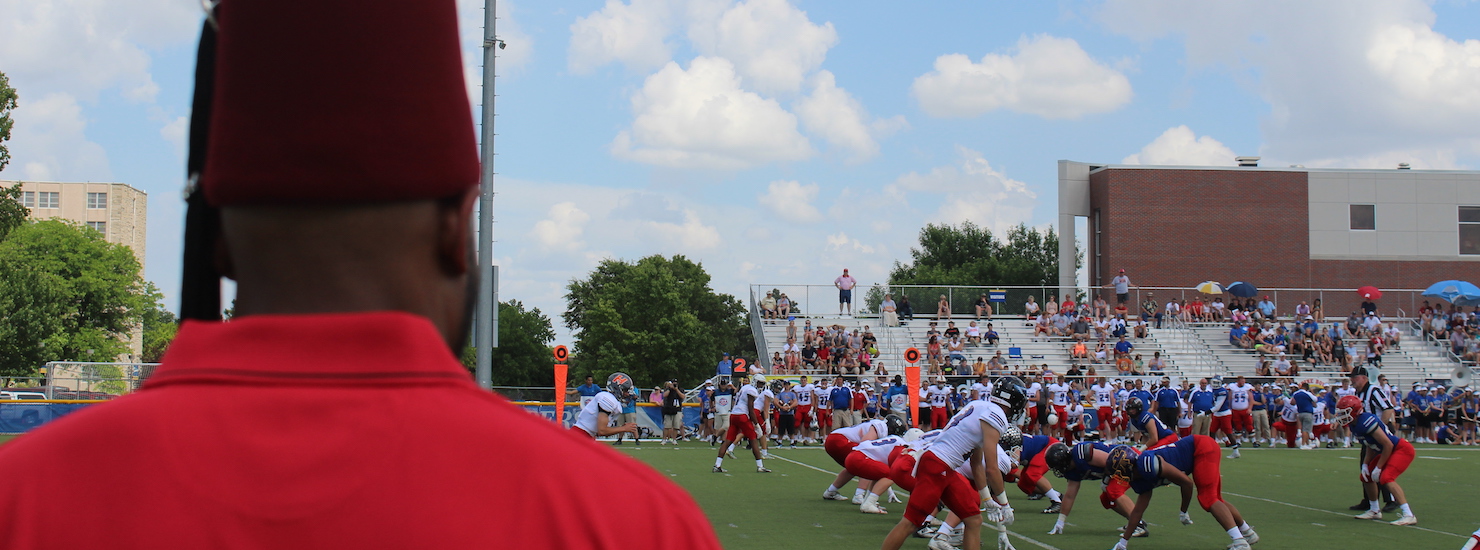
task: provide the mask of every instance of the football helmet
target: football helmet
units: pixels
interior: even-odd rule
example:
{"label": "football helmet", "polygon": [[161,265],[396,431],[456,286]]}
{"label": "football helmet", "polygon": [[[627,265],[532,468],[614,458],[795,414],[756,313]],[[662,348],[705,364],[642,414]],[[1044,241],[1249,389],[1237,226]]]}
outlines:
{"label": "football helmet", "polygon": [[892,436],[900,436],[906,434],[907,424],[904,419],[897,415],[892,414],[885,416],[888,434]]}
{"label": "football helmet", "polygon": [[785,381],[778,379],[770,381],[770,388],[773,392],[778,393],[785,389]]}
{"label": "football helmet", "polygon": [[610,375],[607,382],[607,391],[620,398],[626,398],[632,391],[634,386],[632,378],[626,374],[621,372],[617,372]]}
{"label": "football helmet", "polygon": [[1360,398],[1354,395],[1347,395],[1340,398],[1337,402],[1334,414],[1329,420],[1330,423],[1337,426],[1343,426],[1350,423],[1356,416],[1362,413],[1363,409],[1363,404]]}
{"label": "football helmet", "polygon": [[1060,477],[1064,477],[1073,466],[1071,453],[1069,447],[1065,444],[1061,442],[1055,442],[1044,450],[1046,463],[1056,476]]}
{"label": "football helmet", "polygon": [[751,380],[758,388],[764,388],[767,381],[767,378],[762,374],[755,374],[751,376]]}
{"label": "football helmet", "polygon": [[1111,449],[1106,460],[1105,470],[1106,474],[1112,477],[1127,481],[1132,479],[1135,469],[1135,464],[1139,454],[1132,447],[1125,445],[1118,445]]}
{"label": "football helmet", "polygon": [[1218,389],[1224,387],[1224,379],[1220,376],[1213,376],[1210,381],[1210,387],[1214,389]]}
{"label": "football helmet", "polygon": [[1129,397],[1123,407],[1127,415],[1134,416],[1140,414],[1144,409],[1144,405],[1145,405],[1139,397]]}
{"label": "football helmet", "polygon": [[1023,444],[1023,436],[1020,430],[1014,426],[1009,426],[1008,429],[1000,434],[999,445],[1004,449],[1010,451],[1015,448],[1020,448]]}
{"label": "football helmet", "polygon": [[910,428],[901,436],[904,442],[913,442],[918,440],[923,436],[925,432],[918,428]]}
{"label": "football helmet", "polygon": [[1016,424],[1021,424],[1027,401],[1026,392],[1026,387],[1019,378],[1012,376],[1007,376],[996,379],[993,383],[990,400],[1003,408],[1010,421]]}

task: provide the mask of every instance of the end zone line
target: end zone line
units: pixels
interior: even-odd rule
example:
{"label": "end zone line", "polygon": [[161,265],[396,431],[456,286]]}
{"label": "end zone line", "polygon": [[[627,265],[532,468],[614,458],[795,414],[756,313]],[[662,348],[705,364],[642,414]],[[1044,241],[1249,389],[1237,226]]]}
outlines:
{"label": "end zone line", "polygon": [[[808,464],[794,460],[772,453],[771,458],[777,459],[801,466],[830,475],[837,475],[838,472],[833,472]],[[1035,545],[1046,550],[1061,550],[1056,547],[1052,546],[1010,530],[1006,530],[1008,534],[1024,541]],[[984,521],[984,526],[983,533],[988,532]]]}
{"label": "end zone line", "polygon": [[[1234,496],[1294,507],[1306,510],[1320,512],[1338,516],[1353,517],[1349,514],[1341,513],[1323,509],[1319,509],[1281,501],[1230,492],[1222,490],[1222,494]],[[1433,533],[1447,535],[1459,538],[1467,538],[1469,535],[1463,535],[1417,526],[1401,526]]]}

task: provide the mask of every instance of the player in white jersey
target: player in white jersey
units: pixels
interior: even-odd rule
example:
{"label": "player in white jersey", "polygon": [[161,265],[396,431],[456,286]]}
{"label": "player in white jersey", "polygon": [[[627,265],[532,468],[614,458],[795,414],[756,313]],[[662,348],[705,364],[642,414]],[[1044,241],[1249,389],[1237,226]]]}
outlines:
{"label": "player in white jersey", "polygon": [[990,396],[992,385],[988,375],[982,375],[979,380],[971,385],[969,398],[972,400],[987,400]]}
{"label": "player in white jersey", "polygon": [[[872,420],[856,425],[833,430],[824,441],[824,450],[843,469],[837,475],[834,481],[823,494],[823,500],[847,500],[838,492],[850,482],[856,475],[847,469],[846,461],[850,453],[861,443],[892,435],[901,435],[906,427],[903,418],[891,416],[886,420]],[[861,505],[872,482],[866,479],[859,482],[853,499],[854,503]]]}
{"label": "player in white jersey", "polygon": [[[898,550],[909,536],[924,523],[941,502],[964,521],[963,548],[979,548],[981,523],[980,494],[975,486],[984,486],[990,496],[989,519],[1001,526],[1010,525],[1015,519],[1007,498],[1001,471],[981,465],[998,463],[998,445],[1002,437],[1027,407],[1023,384],[1016,377],[1006,377],[996,381],[990,401],[971,401],[952,417],[940,435],[932,440],[919,454],[913,469],[916,485],[910,496],[905,515],[886,537],[882,546],[886,550]],[[971,481],[955,470],[977,456],[982,460],[974,469]]]}
{"label": "player in white jersey", "polygon": [[951,393],[943,378],[937,380],[935,384],[928,388],[927,392],[928,402],[931,409],[931,420],[930,425],[934,428],[942,428],[950,418],[950,412],[948,407],[948,403]]}
{"label": "player in white jersey", "polygon": [[1027,423],[1024,429],[1029,433],[1038,433],[1042,428],[1038,425],[1037,421],[1039,413],[1038,406],[1040,394],[1043,390],[1042,385],[1034,376],[1027,385],[1025,389],[1025,395],[1027,399]]}
{"label": "player in white jersey", "polygon": [[1192,428],[1194,420],[1194,412],[1191,404],[1189,400],[1190,393],[1179,397],[1179,412],[1177,422],[1177,428],[1179,436],[1186,437],[1192,434]]}
{"label": "player in white jersey", "polygon": [[1115,417],[1118,411],[1117,402],[1117,389],[1108,383],[1105,377],[1100,377],[1097,384],[1092,385],[1090,389],[1093,394],[1099,428],[1102,438],[1106,440],[1114,440],[1118,435],[1118,430],[1116,426]]}
{"label": "player in white jersey", "polygon": [[775,408],[777,400],[775,394],[769,386],[762,386],[760,393],[761,399],[756,400],[753,409],[753,416],[760,434],[762,454],[763,458],[771,458],[768,451],[770,439],[775,437],[776,427],[774,423],[774,417],[771,413]]}
{"label": "player in white jersey", "polygon": [[814,433],[811,427],[813,417],[816,387],[810,383],[808,377],[802,376],[800,383],[794,390],[797,396],[796,420],[804,447],[810,441],[814,439]]}
{"label": "player in white jersey", "polygon": [[1244,376],[1239,376],[1234,384],[1228,386],[1228,394],[1231,401],[1232,419],[1232,428],[1241,440],[1249,440],[1255,438],[1252,410],[1254,392],[1259,391],[1252,385],[1248,384]]}
{"label": "player in white jersey", "polygon": [[727,472],[722,466],[725,454],[742,434],[750,440],[750,447],[756,461],[757,471],[761,473],[768,473],[772,471],[764,467],[759,437],[755,429],[751,414],[757,407],[756,402],[762,401],[759,388],[765,385],[765,377],[758,374],[753,376],[753,384],[743,384],[737,387],[733,400],[730,418],[730,425],[726,435],[724,444],[720,446],[713,470],[714,474]]}
{"label": "player in white jersey", "polygon": [[1057,380],[1052,377],[1052,373],[1047,373],[1044,378],[1049,382],[1044,389],[1050,393],[1050,403],[1053,408],[1053,414],[1057,415],[1058,423],[1046,430],[1050,432],[1057,431],[1060,440],[1069,438],[1067,427],[1068,419],[1066,408],[1069,403],[1072,387],[1067,380]]}
{"label": "player in white jersey", "polygon": [[[1016,457],[1021,450],[1022,435],[1013,428],[1009,428],[997,446],[997,458],[996,471],[1000,472],[1006,481],[1010,482],[1012,477],[1018,473],[1020,464]],[[928,547],[933,550],[953,549],[963,545],[965,523],[953,512],[949,512],[933,535]],[[976,454],[955,471],[965,476],[972,476],[975,467],[991,471],[980,454]],[[1005,539],[1005,526],[999,526],[1001,538]],[[1003,545],[999,540],[999,548],[1012,549],[1010,544]],[[978,489],[985,493],[985,486]],[[990,496],[983,496],[983,500],[987,500]]]}
{"label": "player in white jersey", "polygon": [[[883,514],[888,512],[878,504],[880,497],[888,490],[892,496],[890,473],[890,465],[892,461],[908,442],[916,440],[924,433],[918,429],[911,429],[900,435],[891,435],[874,440],[861,442],[847,456],[844,466],[849,472],[858,477],[872,482],[872,486],[860,506],[860,511],[864,513]],[[903,418],[890,416],[891,429],[897,421],[899,429],[904,427]]]}
{"label": "player in white jersey", "polygon": [[820,444],[825,437],[830,433],[832,424],[832,408],[829,396],[830,392],[829,381],[826,377],[821,377],[818,384],[814,388],[814,396],[816,411],[816,419],[818,427],[816,441]]}
{"label": "player in white jersey", "polygon": [[631,392],[632,384],[631,377],[623,373],[614,373],[609,377],[607,390],[599,393],[581,409],[571,430],[592,438],[623,433],[632,433],[635,439],[639,430],[634,422],[619,426],[612,426],[612,418],[621,413],[622,405],[616,394],[625,395]]}

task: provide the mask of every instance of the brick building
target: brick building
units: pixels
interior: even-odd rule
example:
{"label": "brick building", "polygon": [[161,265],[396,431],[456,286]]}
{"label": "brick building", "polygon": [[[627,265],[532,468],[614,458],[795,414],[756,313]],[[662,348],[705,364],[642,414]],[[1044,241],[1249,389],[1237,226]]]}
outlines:
{"label": "brick building", "polygon": [[[1076,217],[1087,218],[1085,269],[1091,286],[1104,286],[1123,268],[1138,286],[1191,287],[1205,280],[1249,282],[1260,288],[1308,288],[1353,289],[1368,284],[1383,289],[1422,289],[1445,278],[1480,282],[1480,171],[1409,170],[1406,165],[1390,170],[1356,169],[1260,168],[1257,157],[1241,157],[1239,167],[1098,165],[1069,161],[1059,161],[1059,227],[1073,227]],[[1061,239],[1060,287],[1076,288],[1072,240]],[[1326,313],[1342,316],[1360,300],[1352,293],[1326,293]],[[1282,292],[1281,301],[1311,300],[1318,295]],[[1409,302],[1391,306],[1412,312]]]}
{"label": "brick building", "polygon": [[[22,191],[22,204],[29,209],[32,218],[58,218],[78,223],[102,233],[107,242],[124,245],[131,250],[142,268],[145,264],[145,253],[147,218],[147,193],[122,183],[0,181],[0,187],[8,188],[19,184]],[[142,354],[142,329],[137,327],[132,331],[130,346],[133,356]],[[120,357],[119,361],[132,361],[127,357]]]}

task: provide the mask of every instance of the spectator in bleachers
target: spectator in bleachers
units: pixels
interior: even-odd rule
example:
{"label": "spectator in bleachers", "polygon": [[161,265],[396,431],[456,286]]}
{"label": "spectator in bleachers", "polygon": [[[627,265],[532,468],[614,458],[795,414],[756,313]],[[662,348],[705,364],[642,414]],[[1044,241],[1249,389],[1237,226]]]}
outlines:
{"label": "spectator in bleachers", "polygon": [[1128,356],[1135,348],[1134,344],[1128,341],[1123,337],[1121,337],[1115,346],[1115,351],[1117,359]]}
{"label": "spectator in bleachers", "polygon": [[1071,361],[1084,360],[1089,360],[1090,356],[1088,348],[1084,340],[1078,340],[1072,345],[1070,355]]}
{"label": "spectator in bleachers", "polygon": [[990,372],[997,373],[1006,370],[1006,361],[999,349],[995,354],[988,362],[988,369]]}
{"label": "spectator in bleachers", "polygon": [[1132,363],[1132,374],[1137,375],[1143,375],[1147,374],[1146,362],[1142,358],[1142,354],[1136,354]]}
{"label": "spectator in bleachers", "polygon": [[990,320],[992,316],[993,311],[989,301],[985,294],[981,294],[974,305],[977,320],[985,319]]}
{"label": "spectator in bleachers", "polygon": [[987,328],[983,336],[983,337],[989,345],[994,346],[998,345],[1000,338],[999,334],[994,328],[992,323],[988,323]]}
{"label": "spectator in bleachers", "polygon": [[1302,319],[1311,314],[1311,308],[1305,301],[1301,301],[1295,308],[1294,312],[1296,320]]}
{"label": "spectator in bleachers", "polygon": [[948,339],[960,337],[960,329],[954,325],[954,321],[948,321],[948,325],[944,332],[944,337]]}
{"label": "spectator in bleachers", "polygon": [[790,340],[795,341],[798,335],[798,329],[796,325],[794,320],[789,320],[786,329],[786,337]]}
{"label": "spectator in bleachers", "polygon": [[1462,356],[1466,353],[1465,344],[1466,342],[1464,330],[1456,328],[1449,331],[1449,335],[1448,339],[1451,350],[1455,355]]}
{"label": "spectator in bleachers", "polygon": [[787,370],[791,372],[798,372],[801,364],[801,348],[797,344],[794,338],[788,338],[786,343],[783,347],[783,352],[784,364]]}
{"label": "spectator in bleachers", "polygon": [[814,370],[818,368],[817,364],[819,359],[818,354],[818,350],[811,343],[807,343],[801,348],[800,355],[801,360],[808,370]]}
{"label": "spectator in bleachers", "polygon": [[975,363],[972,366],[972,374],[979,377],[987,373],[987,364],[980,355],[978,356]]}
{"label": "spectator in bleachers", "polygon": [[772,319],[776,318],[776,314],[777,302],[772,292],[768,291],[765,296],[760,302],[760,306],[762,310],[762,317],[765,319]]}
{"label": "spectator in bleachers", "polygon": [[1034,296],[1030,295],[1024,304],[1025,316],[1031,319],[1038,316],[1040,313],[1040,309],[1039,304],[1035,302]]}
{"label": "spectator in bleachers", "polygon": [[929,367],[929,373],[933,375],[938,373],[939,367],[942,360],[942,347],[938,336],[930,335],[927,344],[927,360]]}
{"label": "spectator in bleachers", "polygon": [[862,347],[865,349],[877,348],[877,339],[871,330],[870,326],[866,325],[865,324],[862,335]]}
{"label": "spectator in bleachers", "polygon": [[1138,320],[1133,328],[1133,333],[1135,338],[1145,338],[1149,336],[1149,325],[1144,321]]}
{"label": "spectator in bleachers", "polygon": [[1187,305],[1184,320],[1191,322],[1206,322],[1210,320],[1207,315],[1206,308],[1201,296],[1195,296],[1190,304]]}
{"label": "spectator in bleachers", "polygon": [[1183,311],[1182,305],[1177,298],[1170,298],[1165,305],[1165,317],[1170,320],[1184,320],[1182,315]]}
{"label": "spectator in bleachers", "polygon": [[1254,374],[1257,377],[1270,377],[1274,376],[1270,361],[1266,360],[1259,360],[1255,369]]}
{"label": "spectator in bleachers", "polygon": [[950,317],[951,313],[950,305],[946,295],[940,295],[940,296],[937,306],[937,319],[946,319]]}
{"label": "spectator in bleachers", "polygon": [[1094,352],[1092,361],[1097,364],[1108,364],[1109,358],[1108,348],[1105,341],[1101,340],[1097,344]]}
{"label": "spectator in bleachers", "polygon": [[785,293],[781,293],[779,298],[777,300],[777,314],[778,318],[789,318],[791,311],[791,302]]}
{"label": "spectator in bleachers", "polygon": [[1060,311],[1067,315],[1077,315],[1077,305],[1071,297],[1067,295],[1060,306]]}
{"label": "spectator in bleachers", "polygon": [[908,295],[902,295],[899,302],[898,311],[900,320],[905,321],[913,319],[914,311],[910,303]]}
{"label": "spectator in bleachers", "polygon": [[1209,312],[1213,321],[1220,322],[1227,319],[1228,313],[1227,306],[1223,301],[1222,296],[1214,298],[1209,307]]}
{"label": "spectator in bleachers", "polygon": [[1055,295],[1050,295],[1043,305],[1043,313],[1049,316],[1053,316],[1057,314],[1059,310],[1059,305],[1057,302]]}
{"label": "spectator in bleachers", "polygon": [[975,345],[980,345],[982,340],[981,330],[976,321],[971,321],[966,330],[965,337],[968,344]]}
{"label": "spectator in bleachers", "polygon": [[1076,317],[1071,325],[1071,335],[1075,340],[1082,341],[1089,339],[1090,324],[1088,317]]}
{"label": "spectator in bleachers", "polygon": [[1258,302],[1257,307],[1263,319],[1273,320],[1277,319],[1276,310],[1276,304],[1272,301],[1268,295],[1265,295],[1262,300]]}
{"label": "spectator in bleachers", "polygon": [[883,301],[881,305],[882,318],[884,327],[894,327],[899,326],[898,308],[891,293],[886,293]]}
{"label": "spectator in bleachers", "polygon": [[948,352],[952,362],[960,362],[964,361],[964,342],[960,339],[959,334],[955,336],[950,336],[948,342]]}
{"label": "spectator in bleachers", "polygon": [[1110,335],[1118,338],[1126,336],[1128,332],[1126,321],[1124,315],[1118,315],[1110,320],[1107,325]]}
{"label": "spectator in bleachers", "polygon": [[1092,314],[1096,319],[1102,319],[1108,316],[1110,312],[1110,308],[1104,298],[1098,294],[1096,294],[1093,301]]}
{"label": "spectator in bleachers", "polygon": [[1148,292],[1141,305],[1141,322],[1149,322],[1154,319],[1156,323],[1156,328],[1161,328],[1163,317],[1159,303],[1154,299],[1154,292]]}
{"label": "spectator in bleachers", "polygon": [[1319,322],[1324,319],[1324,313],[1321,299],[1318,298],[1313,300],[1311,308],[1312,312],[1311,315]]}
{"label": "spectator in bleachers", "polygon": [[1399,349],[1401,341],[1401,330],[1396,328],[1393,322],[1389,322],[1388,327],[1384,330],[1382,335],[1385,345],[1395,349]]}
{"label": "spectator in bleachers", "polygon": [[1133,367],[1134,363],[1128,354],[1124,355],[1117,353],[1115,365],[1118,373],[1122,375],[1128,375],[1132,374]]}
{"label": "spectator in bleachers", "polygon": [[1069,314],[1061,311],[1059,314],[1054,316],[1052,327],[1054,336],[1060,336],[1067,337],[1071,335],[1071,324],[1073,320]]}
{"label": "spectator in bleachers", "polygon": [[936,321],[930,321],[927,330],[925,334],[927,339],[932,336],[941,337],[944,335],[938,330],[938,325]]}
{"label": "spectator in bleachers", "polygon": [[1249,339],[1248,330],[1241,322],[1235,321],[1229,332],[1229,344],[1242,349],[1248,349],[1251,345],[1251,339]]}
{"label": "spectator in bleachers", "polygon": [[1037,318],[1034,330],[1033,339],[1035,342],[1039,336],[1050,337],[1053,335],[1053,330],[1047,315],[1039,314]]}
{"label": "spectator in bleachers", "polygon": [[1149,372],[1153,374],[1164,372],[1165,368],[1165,364],[1164,360],[1161,356],[1159,351],[1154,351],[1152,358],[1148,364]]}

